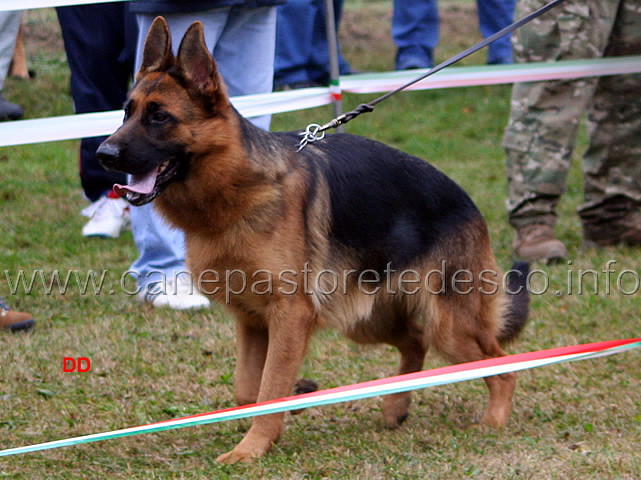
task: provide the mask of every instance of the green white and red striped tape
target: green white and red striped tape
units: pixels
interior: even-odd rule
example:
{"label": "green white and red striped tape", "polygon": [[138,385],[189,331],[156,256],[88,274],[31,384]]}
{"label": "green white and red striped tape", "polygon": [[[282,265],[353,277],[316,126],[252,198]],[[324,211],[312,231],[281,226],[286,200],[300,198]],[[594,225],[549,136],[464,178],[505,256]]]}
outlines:
{"label": "green white and red striped tape", "polygon": [[345,386],[238,407],[163,421],[151,424],[20,447],[1,450],[0,457],[75,445],[128,436],[232,420],[350,401],[437,386],[564,362],[590,359],[619,353],[636,348],[641,347],[641,338],[609,341],[557,348],[518,354],[445,367]]}
{"label": "green white and red striped tape", "polygon": [[[624,74],[641,72],[641,56],[592,59],[507,65],[450,67],[410,87],[413,90],[501,84],[519,82],[553,80]],[[233,97],[231,101],[244,117],[253,117],[311,108],[329,104],[344,92],[361,94],[387,92],[405,84],[420,74],[421,70],[375,73],[341,76],[339,84],[328,87],[304,88],[289,91]],[[0,147],[108,135],[114,132],[122,123],[123,110],[24,120],[4,123],[0,129]]]}

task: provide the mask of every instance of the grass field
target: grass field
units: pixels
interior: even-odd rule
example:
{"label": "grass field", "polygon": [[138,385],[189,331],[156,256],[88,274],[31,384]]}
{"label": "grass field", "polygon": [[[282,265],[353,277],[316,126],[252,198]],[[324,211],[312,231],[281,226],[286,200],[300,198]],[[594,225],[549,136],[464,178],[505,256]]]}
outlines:
{"label": "grass field", "polygon": [[[130,232],[116,240],[85,239],[81,236],[83,200],[77,173],[77,140],[0,149],[0,294],[17,309],[30,311],[38,321],[36,331],[22,336],[0,332],[0,449],[100,432],[233,406],[234,324],[218,307],[192,314],[143,308],[124,293],[119,278],[137,256]],[[424,479],[641,479],[641,370],[638,350],[606,358],[541,368],[520,373],[512,417],[504,431],[493,431],[475,425],[488,399],[484,383],[479,380],[416,392],[409,420],[395,432],[383,428],[379,398],[311,409],[289,419],[287,432],[271,454],[251,465],[221,466],[214,459],[240,441],[249,421],[238,421],[127,438],[0,459],[0,478],[23,479],[223,479],[227,478],[274,479]],[[505,268],[511,264],[511,234],[504,212],[506,186],[500,137],[508,117],[510,86],[498,86],[402,93],[349,124],[347,131],[372,137],[423,157],[452,177],[468,191],[486,217],[499,263]],[[582,197],[579,155],[586,145],[583,133],[566,194],[559,207],[558,233],[568,246],[570,264],[537,266],[549,280],[549,289],[533,297],[531,319],[518,343],[509,349],[514,353],[581,343],[639,336],[639,293],[634,281],[641,269],[639,252],[628,248],[582,251],[580,226],[575,211]],[[30,11],[27,18],[29,65],[38,75],[30,82],[11,79],[4,91],[8,98],[22,102],[30,118],[72,113],[65,59],[53,11]],[[390,347],[357,347],[329,330],[315,337],[301,374],[326,388],[389,376],[396,371],[397,355]],[[391,2],[348,1],[341,36],[345,54],[355,68],[365,71],[391,70],[394,52],[389,33]],[[473,43],[478,37],[473,3],[442,3],[443,21],[439,61]],[[41,270],[48,279],[55,270],[78,272],[65,295],[38,282],[30,295],[22,288],[10,293],[20,270],[30,275]],[[330,107],[275,116],[273,130],[296,129],[332,118]],[[85,374],[63,373],[63,357],[88,357],[92,368]],[[80,292],[89,271],[106,272],[102,292]],[[344,102],[349,109],[370,97],[347,95]],[[616,261],[609,286],[602,271],[609,260]],[[579,271],[595,270],[584,278],[583,293],[578,293]],[[439,359],[429,355],[426,368],[445,365]],[[464,62],[483,64],[483,52]]]}

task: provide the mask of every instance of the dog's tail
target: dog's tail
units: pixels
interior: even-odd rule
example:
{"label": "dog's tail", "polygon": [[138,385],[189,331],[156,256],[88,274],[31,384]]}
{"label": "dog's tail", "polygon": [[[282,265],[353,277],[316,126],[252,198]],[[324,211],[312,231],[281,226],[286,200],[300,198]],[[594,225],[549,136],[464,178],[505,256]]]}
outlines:
{"label": "dog's tail", "polygon": [[504,344],[516,339],[522,330],[526,323],[528,318],[530,298],[527,286],[527,279],[529,272],[529,263],[525,262],[515,262],[508,273],[507,282],[505,293],[508,297],[508,305],[504,315],[502,328],[497,337],[499,343]]}

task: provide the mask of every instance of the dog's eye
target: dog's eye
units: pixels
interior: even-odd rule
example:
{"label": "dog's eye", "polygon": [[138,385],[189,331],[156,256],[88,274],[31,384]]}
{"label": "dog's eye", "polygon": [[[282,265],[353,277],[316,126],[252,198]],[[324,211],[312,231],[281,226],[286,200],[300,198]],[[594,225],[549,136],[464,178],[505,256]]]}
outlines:
{"label": "dog's eye", "polygon": [[156,111],[158,112],[154,112],[151,116],[151,121],[155,123],[163,123],[170,119],[170,117],[167,113],[160,111]]}

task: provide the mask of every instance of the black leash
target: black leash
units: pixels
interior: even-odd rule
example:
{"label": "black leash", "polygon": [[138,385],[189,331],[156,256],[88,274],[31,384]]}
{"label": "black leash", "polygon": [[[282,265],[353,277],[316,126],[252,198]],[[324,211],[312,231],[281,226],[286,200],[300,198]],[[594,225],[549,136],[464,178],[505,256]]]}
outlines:
{"label": "black leash", "polygon": [[553,1],[518,21],[499,31],[489,37],[451,58],[434,67],[423,75],[385,94],[369,103],[360,105],[355,109],[339,116],[324,125],[312,124],[308,125],[305,131],[299,134],[302,138],[298,147],[299,151],[311,142],[322,140],[325,135],[325,131],[345,124],[363,113],[372,112],[377,104],[397,93],[474,53],[488,45],[494,41],[512,32],[565,1],[566,0],[553,0]]}

